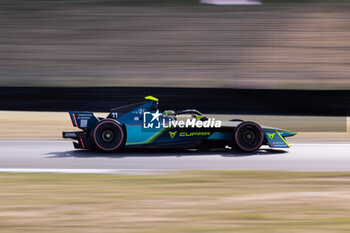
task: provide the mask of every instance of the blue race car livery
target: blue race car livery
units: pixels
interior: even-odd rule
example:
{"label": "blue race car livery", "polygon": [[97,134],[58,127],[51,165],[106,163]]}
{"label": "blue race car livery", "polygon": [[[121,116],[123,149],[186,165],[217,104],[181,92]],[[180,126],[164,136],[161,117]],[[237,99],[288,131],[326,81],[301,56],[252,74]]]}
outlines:
{"label": "blue race car livery", "polygon": [[74,139],[74,147],[78,149],[96,149],[108,152],[115,151],[119,151],[125,148],[181,148],[185,149],[218,148],[234,148],[246,152],[252,152],[257,150],[263,145],[267,145],[272,148],[288,148],[290,147],[285,138],[295,135],[297,133],[287,130],[263,126],[254,122],[235,119],[222,122],[214,119],[208,118],[198,111],[194,109],[190,109],[178,111],[168,110],[161,112],[158,107],[158,99],[151,96],[146,96],[145,101],[112,109],[107,118],[98,118],[91,112],[78,111],[69,113],[73,126],[82,130],[71,132],[63,132],[63,138]]}

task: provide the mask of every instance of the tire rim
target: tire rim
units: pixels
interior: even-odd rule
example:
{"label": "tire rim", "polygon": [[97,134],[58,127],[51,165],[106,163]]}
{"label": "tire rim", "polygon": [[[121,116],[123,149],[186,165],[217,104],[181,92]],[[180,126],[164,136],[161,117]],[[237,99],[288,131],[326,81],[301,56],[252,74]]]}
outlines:
{"label": "tire rim", "polygon": [[113,134],[112,130],[106,130],[102,132],[102,139],[106,142],[111,142],[114,138],[114,132]]}
{"label": "tire rim", "polygon": [[119,148],[121,145],[124,139],[124,134],[123,130],[120,125],[116,122],[112,121],[102,121],[96,127],[93,133],[93,137],[94,141],[98,148],[105,151],[113,151]]}
{"label": "tire rim", "polygon": [[259,149],[263,141],[263,133],[261,127],[255,123],[251,122],[245,122],[238,126],[235,135],[236,142],[238,147],[243,150],[249,152],[255,151],[255,150]]}

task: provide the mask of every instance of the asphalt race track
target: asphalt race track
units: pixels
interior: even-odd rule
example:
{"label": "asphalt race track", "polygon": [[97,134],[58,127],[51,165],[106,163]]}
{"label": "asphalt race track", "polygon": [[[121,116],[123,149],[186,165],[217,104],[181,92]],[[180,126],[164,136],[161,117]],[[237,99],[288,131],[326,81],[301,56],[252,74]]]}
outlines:
{"label": "asphalt race track", "polygon": [[146,150],[131,150],[120,153],[103,153],[91,151],[86,151],[74,150],[71,141],[0,141],[0,171],[19,172],[34,171],[54,172],[65,171],[78,172],[84,169],[90,173],[145,173],[155,171],[174,170],[197,169],[226,169],[259,170],[324,171],[350,171],[350,144],[294,144],[291,149],[283,150],[272,149],[260,150],[257,153],[247,154],[226,150],[218,151],[194,151],[164,150],[160,151]]}

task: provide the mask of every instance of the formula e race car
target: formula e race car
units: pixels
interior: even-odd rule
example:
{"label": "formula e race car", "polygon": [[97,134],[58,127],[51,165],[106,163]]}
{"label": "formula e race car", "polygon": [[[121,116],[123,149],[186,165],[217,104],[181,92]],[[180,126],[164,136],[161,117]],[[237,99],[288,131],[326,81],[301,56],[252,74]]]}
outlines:
{"label": "formula e race car", "polygon": [[272,148],[288,148],[290,147],[285,138],[297,134],[291,131],[280,129],[262,126],[254,122],[235,119],[223,122],[205,116],[198,111],[193,109],[183,110],[179,111],[167,110],[161,113],[158,107],[158,99],[151,96],[146,96],[145,101],[112,109],[108,116],[105,118],[96,117],[92,112],[86,112],[78,111],[69,113],[73,126],[81,129],[81,131],[71,132],[63,132],[63,138],[67,138],[75,140],[74,147],[78,149],[96,149],[108,152],[119,151],[125,148],[180,148],[185,149],[200,148],[235,148],[244,152],[252,152],[257,150],[263,145],[267,145]]}

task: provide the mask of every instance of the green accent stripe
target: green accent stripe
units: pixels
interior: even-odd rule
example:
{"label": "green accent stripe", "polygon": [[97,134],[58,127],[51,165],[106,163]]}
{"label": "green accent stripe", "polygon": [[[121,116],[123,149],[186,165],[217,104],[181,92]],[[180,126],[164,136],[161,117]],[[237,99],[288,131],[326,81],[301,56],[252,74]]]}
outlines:
{"label": "green accent stripe", "polygon": [[165,133],[163,132],[167,131],[168,128],[163,128],[162,130],[150,139],[147,141],[147,144],[151,143],[160,136],[163,134],[161,133]]}
{"label": "green accent stripe", "polygon": [[141,142],[138,142],[126,143],[126,145],[132,145],[145,144],[149,144],[151,143],[160,136],[161,136],[163,132],[167,130],[169,128],[163,128],[163,129],[149,139]]}
{"label": "green accent stripe", "polygon": [[290,147],[290,146],[286,141],[280,134],[276,129],[275,131],[284,142],[288,147],[289,149]]}

